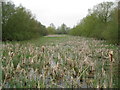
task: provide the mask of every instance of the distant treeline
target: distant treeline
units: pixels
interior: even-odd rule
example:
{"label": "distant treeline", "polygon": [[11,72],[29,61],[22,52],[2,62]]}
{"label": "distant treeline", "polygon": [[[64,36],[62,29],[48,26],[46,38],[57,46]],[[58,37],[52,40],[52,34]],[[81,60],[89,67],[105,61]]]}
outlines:
{"label": "distant treeline", "polygon": [[52,22],[48,28],[47,26],[47,33],[50,34],[68,34],[68,33],[70,29],[70,27],[66,27],[68,26],[64,24],[64,23],[60,26],[57,28],[55,27],[53,23]]}
{"label": "distant treeline", "polygon": [[2,40],[5,41],[7,40],[12,41],[16,40],[19,41],[26,40],[39,37],[40,36],[46,35],[47,34],[47,30],[46,27],[36,20],[35,18],[30,11],[26,9],[22,6],[21,5],[17,7],[11,2],[3,2],[2,5]]}
{"label": "distant treeline", "polygon": [[93,7],[93,9],[89,9],[88,12],[89,12],[87,16],[86,17],[82,19],[80,23],[70,30],[69,34],[71,35],[84,36],[89,37],[93,37],[97,39],[102,39],[107,40],[112,43],[120,44],[119,41],[120,43],[120,37],[117,36],[120,36],[120,29],[117,27],[119,26],[118,21],[119,18],[118,17],[119,14],[120,16],[120,10],[116,4],[112,2],[104,2],[102,3],[101,3]]}

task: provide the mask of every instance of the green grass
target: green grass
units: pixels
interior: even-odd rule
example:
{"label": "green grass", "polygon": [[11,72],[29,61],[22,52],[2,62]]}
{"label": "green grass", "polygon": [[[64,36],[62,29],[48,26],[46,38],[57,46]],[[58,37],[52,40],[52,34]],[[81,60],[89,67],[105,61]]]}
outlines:
{"label": "green grass", "polygon": [[40,38],[36,40],[32,40],[31,43],[33,43],[37,45],[43,45],[51,43],[55,43],[57,41],[61,41],[66,38],[68,37],[66,36],[62,36],[64,37],[40,37]]}
{"label": "green grass", "polygon": [[48,37],[42,36],[38,38],[29,40],[21,41],[9,41],[3,42],[4,44],[8,43],[13,44],[13,45],[17,43],[22,44],[30,43],[34,44],[38,46],[41,45],[39,46],[43,45],[48,44],[52,42],[53,43],[57,41],[62,41],[64,38],[64,40],[70,36],[64,35],[64,36],[58,37]]}

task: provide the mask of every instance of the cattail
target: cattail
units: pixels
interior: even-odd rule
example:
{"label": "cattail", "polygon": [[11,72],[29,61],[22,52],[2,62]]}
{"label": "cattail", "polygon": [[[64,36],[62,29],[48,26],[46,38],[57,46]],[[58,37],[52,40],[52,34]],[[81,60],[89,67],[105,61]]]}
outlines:
{"label": "cattail", "polygon": [[103,88],[107,88],[107,84],[106,81],[104,81],[103,86]]}
{"label": "cattail", "polygon": [[25,76],[26,72],[25,69],[21,69],[21,74],[22,72]]}
{"label": "cattail", "polygon": [[58,52],[58,58],[60,61],[61,57],[60,54]]}
{"label": "cattail", "polygon": [[12,61],[11,64],[11,68],[14,68],[14,65]]}
{"label": "cattail", "polygon": [[32,57],[32,59],[30,63],[33,64],[34,62]]}
{"label": "cattail", "polygon": [[6,77],[6,81],[9,81],[11,79],[11,75],[10,74],[6,74],[5,77]]}
{"label": "cattail", "polygon": [[110,88],[112,88],[113,80],[112,76],[113,78],[113,63],[111,62],[114,62],[113,55],[113,51],[110,51],[109,53],[110,63],[111,61],[110,68],[110,75],[111,73],[110,78]]}
{"label": "cattail", "polygon": [[14,55],[14,52],[11,52],[11,57],[15,56]]}
{"label": "cattail", "polygon": [[59,67],[59,64],[57,63],[58,64],[52,67],[53,69],[53,71],[57,71]]}
{"label": "cattail", "polygon": [[42,51],[44,54],[45,47],[46,46],[42,46]]}
{"label": "cattail", "polygon": [[37,89],[38,88],[40,88],[40,82],[38,81]]}
{"label": "cattail", "polygon": [[21,69],[20,64],[18,64],[16,70],[17,71],[19,72]]}
{"label": "cattail", "polygon": [[35,73],[39,72],[38,71],[38,69],[35,69]]}
{"label": "cattail", "polygon": [[74,66],[74,64],[73,60],[72,60],[68,58],[67,60],[67,64],[72,67]]}
{"label": "cattail", "polygon": [[100,86],[98,84],[96,88],[100,88]]}
{"label": "cattail", "polygon": [[109,58],[111,62],[114,62],[113,55],[113,51],[110,51],[109,54]]}

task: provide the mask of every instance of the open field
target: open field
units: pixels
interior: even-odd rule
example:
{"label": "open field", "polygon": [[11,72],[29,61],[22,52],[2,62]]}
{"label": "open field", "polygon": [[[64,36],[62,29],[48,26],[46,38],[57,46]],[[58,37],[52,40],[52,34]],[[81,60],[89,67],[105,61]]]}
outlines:
{"label": "open field", "polygon": [[65,36],[52,36],[42,37],[36,40],[34,40],[23,42],[4,43],[3,46],[2,68],[3,72],[2,73],[3,82],[2,87],[7,88],[31,88],[35,87],[40,88],[48,87],[55,88],[55,87],[60,88],[66,88],[76,87],[83,88],[92,87],[96,88],[101,87],[105,88],[110,87],[119,87],[117,86],[118,80],[117,75],[118,65],[117,67],[118,61],[118,49],[116,46],[108,44],[107,45],[105,41],[101,41],[90,38],[87,38],[75,36],[67,36],[63,35]]}

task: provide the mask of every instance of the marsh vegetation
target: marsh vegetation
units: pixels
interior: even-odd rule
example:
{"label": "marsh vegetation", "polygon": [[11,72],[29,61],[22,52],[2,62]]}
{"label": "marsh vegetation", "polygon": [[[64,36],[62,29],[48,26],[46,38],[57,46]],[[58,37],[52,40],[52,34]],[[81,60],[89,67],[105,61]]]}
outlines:
{"label": "marsh vegetation", "polygon": [[0,74],[2,77],[2,83],[0,80],[0,89],[3,88],[116,88],[120,86],[118,83],[120,82],[118,78],[119,74],[118,73],[118,62],[119,64],[118,57],[119,53],[118,49],[119,49],[118,45],[120,45],[119,25],[118,20],[119,22],[118,14],[120,14],[120,10],[116,4],[116,2],[103,2],[99,4],[94,6],[92,9],[88,9],[88,14],[76,25],[72,28],[69,27],[64,23],[57,27],[52,23],[47,27],[37,20],[30,10],[27,9],[21,5],[16,7],[14,3],[7,1],[0,3],[0,7],[2,7],[0,15],[0,21],[2,25],[0,26],[0,30],[2,30],[2,37],[0,37],[3,42],[0,42],[0,50],[2,53],[0,58],[2,63],[1,64],[1,70]]}
{"label": "marsh vegetation", "polygon": [[[105,41],[99,41],[91,38],[87,38],[76,36],[67,36],[63,36],[43,37],[37,40],[38,42],[33,41],[23,42],[6,43],[5,45],[3,42],[3,49],[2,66],[3,82],[2,86],[5,88],[31,88],[35,87],[40,88],[49,88],[47,87],[54,88],[77,88],[75,87],[84,88],[90,87],[95,88],[104,88],[117,87],[117,65],[118,61],[117,56],[118,52],[117,51],[117,47],[113,45],[107,45]],[[112,57],[112,61],[110,61],[111,59]]]}

